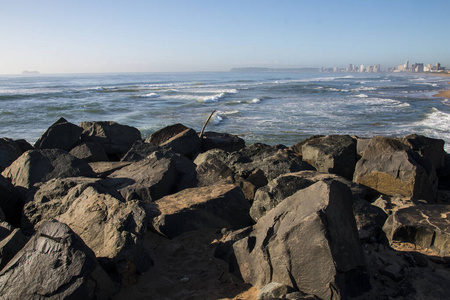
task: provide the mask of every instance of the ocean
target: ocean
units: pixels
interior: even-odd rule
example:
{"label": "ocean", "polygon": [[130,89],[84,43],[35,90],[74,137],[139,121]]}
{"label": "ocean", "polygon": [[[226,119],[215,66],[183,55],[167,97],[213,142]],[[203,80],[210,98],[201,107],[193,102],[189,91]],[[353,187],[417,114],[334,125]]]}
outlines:
{"label": "ocean", "polygon": [[33,144],[44,131],[61,116],[76,125],[83,121],[112,121],[136,127],[141,131],[144,138],[164,126],[179,123],[199,131],[211,112],[217,110],[206,130],[235,134],[243,138],[248,144],[257,142],[290,146],[311,135],[346,134],[369,138],[374,135],[399,136],[415,133],[445,140],[445,150],[450,153],[450,100],[431,96],[443,89],[448,89],[449,78],[419,74],[391,73],[270,73],[218,72],[214,73],[163,73],[32,75],[0,76],[0,136],[15,139],[23,138]]}

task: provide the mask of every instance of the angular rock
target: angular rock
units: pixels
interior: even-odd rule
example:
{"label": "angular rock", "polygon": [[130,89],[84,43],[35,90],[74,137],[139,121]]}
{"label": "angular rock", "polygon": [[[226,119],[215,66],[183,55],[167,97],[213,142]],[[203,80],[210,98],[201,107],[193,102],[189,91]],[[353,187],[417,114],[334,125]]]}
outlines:
{"label": "angular rock", "polygon": [[245,141],[241,138],[237,137],[239,136],[224,133],[210,132],[204,132],[203,136],[201,140],[201,144],[203,151],[207,151],[213,149],[220,149],[229,152],[237,151],[245,147]]}
{"label": "angular rock", "polygon": [[136,141],[131,148],[125,155],[121,160],[123,162],[137,162],[144,159],[155,151],[160,150],[160,147],[154,144],[142,141]]}
{"label": "angular rock", "polygon": [[0,208],[4,215],[4,220],[10,223],[16,227],[20,226],[21,210],[23,205],[20,200],[19,193],[16,189],[10,182],[10,181],[6,179],[0,174]]}
{"label": "angular rock", "polygon": [[97,143],[91,142],[85,142],[73,148],[69,153],[75,157],[79,159],[85,160],[86,162],[90,162],[109,161],[107,154],[101,145]]}
{"label": "angular rock", "polygon": [[[109,188],[101,184],[100,179],[80,177],[70,177],[72,178],[52,179],[41,185],[34,191],[27,194],[27,198],[23,207],[22,226],[21,227],[25,234],[29,235],[33,234],[43,221],[48,221],[66,212],[76,199],[81,195],[83,195],[84,191],[90,187],[100,192],[106,193],[111,192]],[[115,191],[116,196],[120,197],[120,195]]]}
{"label": "angular rock", "polygon": [[314,168],[307,163],[302,161],[285,147],[281,145],[275,146],[271,146],[263,144],[253,144],[240,150],[227,155],[226,152],[218,150],[210,150],[198,156],[195,161],[215,158],[222,161],[238,175],[245,179],[246,179],[254,172],[258,170],[262,170],[267,180],[271,180],[283,174],[305,170],[313,170]]}
{"label": "angular rock", "polygon": [[356,165],[354,177],[354,181],[367,186],[381,193],[394,196],[397,195],[419,199],[423,199],[433,202],[435,199],[437,184],[437,179],[436,172],[420,163],[423,159],[407,145],[397,138],[373,137],[369,143],[361,158]]}
{"label": "angular rock", "polygon": [[186,158],[172,152],[156,151],[145,159],[132,164],[112,173],[108,178],[108,183],[120,191],[125,199],[137,199],[147,202],[154,201],[166,195],[174,193],[188,187],[193,187],[197,185],[197,181],[195,168],[195,164]]}
{"label": "angular rock", "polygon": [[428,204],[426,205],[413,206],[401,209],[391,214],[383,227],[383,231],[385,232],[390,244],[406,242],[415,244],[423,249],[430,249],[435,251],[441,256],[450,256],[450,224],[448,216],[450,213],[450,205]]}
{"label": "angular rock", "polygon": [[423,158],[431,164],[432,169],[436,170],[443,166],[445,153],[444,148],[444,140],[440,139],[436,139],[430,138],[420,135],[415,134],[411,134],[402,138],[403,142],[411,147],[411,149],[417,153]]}
{"label": "angular rock", "polygon": [[19,139],[14,141],[21,151],[21,153],[23,153],[29,150],[33,150],[35,148],[32,145],[25,140],[23,139]]}
{"label": "angular rock", "polygon": [[104,194],[95,190],[94,187],[88,187],[72,204],[66,212],[56,217],[55,219],[66,224],[81,237],[88,247],[93,250],[98,260],[108,273],[113,275],[118,278],[122,284],[127,285],[134,283],[136,279],[136,275],[141,274],[147,270],[152,263],[150,256],[143,244],[142,237],[147,228],[147,219],[145,210],[138,201],[132,200],[128,201],[124,201],[110,194]]}
{"label": "angular rock", "polygon": [[206,160],[202,162],[197,161],[198,164],[196,168],[197,176],[199,182],[198,185],[199,187],[212,185],[219,182],[229,183],[233,183],[233,171],[224,163],[220,160],[215,158],[210,159],[212,160]]}
{"label": "angular rock", "polygon": [[326,173],[322,173],[315,171],[302,171],[298,172],[285,174],[278,177],[269,182],[267,186],[261,188],[256,191],[254,200],[250,210],[250,214],[255,221],[256,221],[286,198],[292,195],[299,190],[303,189],[319,181],[331,181],[336,180],[341,182],[348,186],[352,191],[354,202],[358,199],[363,199],[365,195],[365,189],[362,187],[342,177],[332,174]]}
{"label": "angular rock", "polygon": [[123,283],[129,283],[133,281],[136,274],[144,272],[149,266],[151,262],[149,257],[142,244],[141,238],[147,227],[147,220],[145,210],[137,201],[124,201],[118,192],[106,185],[100,180],[85,178],[66,178],[53,180],[41,185],[24,207],[23,229],[29,231],[39,227],[40,223],[49,220],[56,219],[70,226],[73,231],[78,234],[93,251],[105,269],[112,274],[118,276]]}
{"label": "angular rock", "polygon": [[359,238],[364,241],[368,242],[374,239],[379,241],[380,237],[380,233],[382,232],[382,228],[388,216],[382,209],[376,206],[371,204],[365,200],[361,200],[356,201],[353,205],[353,210],[355,218],[358,231]]}
{"label": "angular rock", "polygon": [[14,186],[27,189],[31,189],[35,183],[48,181],[53,178],[60,178],[81,176],[90,177],[95,177],[96,175],[88,164],[87,162],[78,159],[63,150],[57,149],[41,149],[39,150],[31,150],[26,152],[22,155],[9,167],[4,170],[2,174],[4,177],[9,178]]}
{"label": "angular rock", "polygon": [[45,131],[33,146],[37,149],[60,149],[68,152],[80,143],[80,139],[82,131],[82,129],[76,125],[69,122],[65,119],[61,117]]}
{"label": "angular rock", "polygon": [[351,283],[351,278],[364,264],[364,259],[352,210],[352,198],[351,191],[343,184],[336,181],[326,183],[320,182],[316,183],[305,189],[299,191],[286,199],[260,219],[249,236],[234,243],[233,247],[235,256],[243,279],[254,286],[260,288],[273,281],[285,284],[290,287],[319,297],[323,299],[339,299],[346,298],[348,287]]}
{"label": "angular rock", "polygon": [[[0,220],[0,241],[7,237],[13,230],[14,228],[7,222],[3,222],[5,221]],[[1,267],[0,269],[1,271]]]}
{"label": "angular rock", "polygon": [[100,121],[98,122],[83,122],[79,125],[83,130],[81,138],[82,142],[95,142],[101,145],[105,150],[107,154],[114,158],[118,155],[119,156],[124,154],[129,151],[129,150],[135,142],[142,139],[140,131],[132,126],[122,125],[112,121]]}
{"label": "angular rock", "polygon": [[406,197],[391,196],[385,195],[380,195],[376,200],[372,202],[372,205],[376,206],[383,210],[387,215],[391,215],[394,212],[400,209],[420,204],[421,203],[413,199]]}
{"label": "angular rock", "polygon": [[56,222],[45,222],[37,233],[25,246],[6,266],[0,273],[0,293],[4,299],[104,299],[110,298],[117,289],[106,273],[102,269],[97,262],[93,253],[84,243],[67,225]]}
{"label": "angular rock", "polygon": [[20,229],[16,228],[5,238],[0,240],[0,270],[2,270],[6,265],[25,245],[28,241],[30,239],[23,234]]}
{"label": "angular rock", "polygon": [[352,180],[357,159],[356,148],[356,140],[348,135],[330,135],[327,136],[309,140],[302,147],[302,154],[303,160],[309,163],[321,172],[331,173],[339,175]]}
{"label": "angular rock", "polygon": [[191,129],[187,129],[174,136],[160,145],[163,148],[185,156],[191,159],[192,158],[201,151],[201,146],[200,148],[201,141],[197,134],[195,130]]}
{"label": "angular rock", "polygon": [[250,225],[252,221],[248,214],[249,205],[240,189],[231,184],[226,185],[222,184],[205,187],[187,189],[175,194],[163,197],[155,202],[152,209],[156,217],[153,218],[152,225],[155,230],[168,238],[172,238],[184,232],[204,228],[230,228],[237,229]]}
{"label": "angular rock", "polygon": [[121,162],[114,161],[110,162],[93,162],[89,163],[89,165],[97,175],[97,177],[101,178],[105,178],[109,175],[116,171],[121,169],[131,164],[131,162]]}
{"label": "angular rock", "polygon": [[319,138],[324,137],[324,135],[314,135],[312,136],[307,138],[303,140],[302,140],[294,145],[290,147],[290,151],[291,150],[295,153],[301,157],[302,155],[302,149],[303,145],[310,141],[311,140]]}
{"label": "angular rock", "polygon": [[438,180],[438,189],[446,190],[450,190],[450,154],[446,153],[444,157],[444,162],[442,167],[437,170]]}
{"label": "angular rock", "polygon": [[190,129],[182,124],[178,123],[176,124],[167,126],[155,132],[148,137],[145,141],[146,143],[150,143],[156,145],[161,145],[170,139],[188,129]]}
{"label": "angular rock", "polygon": [[0,171],[2,171],[7,167],[11,165],[15,160],[21,156],[23,152],[17,144],[16,142],[11,139],[5,138],[1,138],[0,141]]}

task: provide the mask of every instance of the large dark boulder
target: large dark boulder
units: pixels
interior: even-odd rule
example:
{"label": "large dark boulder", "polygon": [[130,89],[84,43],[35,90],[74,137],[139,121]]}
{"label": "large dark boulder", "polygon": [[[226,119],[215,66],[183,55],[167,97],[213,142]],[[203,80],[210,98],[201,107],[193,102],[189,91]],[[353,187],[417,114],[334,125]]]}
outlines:
{"label": "large dark boulder", "polygon": [[302,147],[302,154],[303,160],[309,163],[317,169],[318,171],[336,174],[352,180],[357,159],[356,146],[356,140],[348,135],[331,135],[308,140]]}
{"label": "large dark boulder", "polygon": [[165,149],[175,152],[190,158],[194,157],[197,153],[201,152],[200,143],[201,141],[196,131],[181,124],[176,124],[169,126],[165,127],[154,133],[146,139],[146,142],[149,143],[160,146]]}
{"label": "large dark boulder", "polygon": [[79,159],[85,160],[86,162],[90,162],[109,161],[107,154],[101,145],[97,143],[91,142],[85,142],[73,148],[69,153]]}
{"label": "large dark boulder", "polygon": [[69,122],[65,119],[61,117],[44,132],[34,145],[35,149],[59,149],[69,151],[80,143],[80,139],[82,131],[82,129],[78,126]]}
{"label": "large dark boulder", "polygon": [[172,238],[184,232],[204,228],[229,228],[236,229],[251,225],[252,221],[248,213],[249,205],[245,197],[240,189],[231,184],[220,184],[212,186],[188,189],[172,195],[166,196],[156,201],[152,207],[153,214],[156,215],[151,222],[153,227],[156,231],[169,238]]}
{"label": "large dark boulder", "polygon": [[11,165],[13,161],[14,161],[21,156],[23,152],[21,149],[14,140],[6,138],[0,138],[0,171],[2,171],[7,167]]}
{"label": "large dark boulder", "polygon": [[122,125],[112,121],[100,121],[96,122],[83,122],[79,125],[83,130],[81,138],[82,142],[94,142],[101,145],[110,157],[117,160],[130,149],[135,142],[142,139],[140,131],[136,128],[126,125]]}
{"label": "large dark boulder", "polygon": [[411,149],[417,153],[426,161],[430,164],[433,170],[436,170],[443,166],[445,153],[444,148],[444,140],[440,139],[435,139],[416,134],[412,134],[402,138],[402,140],[405,144],[409,145]]}
{"label": "large dark boulder", "polygon": [[178,123],[176,124],[170,125],[163,128],[155,132],[146,138],[145,142],[150,143],[156,145],[161,145],[175,136],[189,129],[189,128],[183,125],[183,124]]}
{"label": "large dark boulder", "polygon": [[109,184],[117,189],[122,194],[125,199],[135,199],[148,202],[156,200],[166,195],[174,193],[190,187],[195,187],[198,181],[196,175],[195,164],[185,157],[172,152],[156,151],[143,160],[131,164],[109,175],[107,180]]}
{"label": "large dark boulder", "polygon": [[24,247],[5,267],[0,273],[0,293],[4,299],[109,299],[117,290],[114,284],[97,262],[93,252],[86,246],[82,239],[75,234],[67,225],[56,222],[46,222]]}
{"label": "large dark boulder", "polygon": [[377,137],[373,137],[367,146],[356,166],[353,180],[358,183],[365,185],[383,194],[392,195],[400,195],[420,199],[424,199],[431,202],[435,201],[437,185],[437,177],[436,172],[429,163],[428,165],[421,156],[411,149],[411,147],[397,138]]}
{"label": "large dark boulder", "polygon": [[237,136],[225,133],[209,132],[204,132],[201,141],[201,146],[204,152],[213,149],[220,149],[229,152],[237,151],[245,147],[245,141]]}
{"label": "large dark boulder", "polygon": [[147,270],[152,262],[142,243],[142,237],[147,227],[147,218],[145,210],[137,200],[125,201],[118,192],[101,181],[87,178],[69,178],[49,181],[41,185],[24,207],[24,225],[29,224],[24,230],[28,230],[32,227],[38,228],[43,221],[55,219],[66,224],[76,233],[80,236],[90,249],[92,249],[104,268],[111,274],[115,275],[122,283],[127,284],[135,281],[135,276]]}
{"label": "large dark boulder", "polygon": [[420,205],[407,207],[394,212],[388,217],[383,229],[391,245],[395,243],[412,243],[423,249],[430,249],[435,251],[441,256],[450,256],[450,225],[448,221],[448,214],[450,214],[450,205],[428,204],[424,205]]}
{"label": "large dark boulder", "polygon": [[292,195],[296,192],[309,186],[319,181],[339,181],[345,184],[351,189],[354,201],[358,199],[363,199],[365,195],[365,188],[343,177],[333,174],[317,172],[318,171],[302,171],[298,172],[284,174],[274,179],[267,184],[267,186],[262,187],[257,190],[250,210],[250,214],[255,221],[256,221],[286,198]]}
{"label": "large dark boulder", "polygon": [[268,181],[269,181],[283,174],[315,169],[310,165],[303,161],[282,145],[272,146],[256,143],[237,151],[229,154],[222,150],[214,149],[201,154],[196,158],[195,162],[206,161],[213,159],[218,159],[224,163],[237,175],[245,179],[246,179],[257,170],[261,170]]}
{"label": "large dark boulder", "polygon": [[90,177],[95,177],[96,175],[92,170],[88,163],[82,160],[76,158],[65,151],[58,149],[40,149],[38,150],[31,150],[26,152],[22,155],[10,166],[3,171],[2,175],[11,180],[12,184],[19,188],[31,189],[35,183],[45,182],[53,178],[60,178],[81,176]]}
{"label": "large dark boulder", "polygon": [[315,295],[322,299],[344,299],[350,295],[354,296],[362,291],[357,289],[353,280],[358,277],[363,283],[362,277],[359,271],[364,264],[364,258],[352,210],[352,195],[350,189],[345,185],[336,181],[329,182],[318,182],[305,189],[299,191],[286,199],[260,219],[248,236],[234,243],[233,248],[236,261],[243,279],[257,288],[261,288],[271,282],[278,282],[311,295]]}
{"label": "large dark boulder", "polygon": [[121,160],[123,162],[137,162],[144,159],[148,156],[154,152],[158,150],[161,150],[159,146],[154,144],[142,141],[136,141],[131,148],[125,155]]}

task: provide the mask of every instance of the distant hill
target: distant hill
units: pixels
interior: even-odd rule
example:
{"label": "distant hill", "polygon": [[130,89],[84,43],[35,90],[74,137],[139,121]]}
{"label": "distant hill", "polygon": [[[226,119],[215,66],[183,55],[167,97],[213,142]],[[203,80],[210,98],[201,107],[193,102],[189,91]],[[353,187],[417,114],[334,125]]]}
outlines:
{"label": "distant hill", "polygon": [[319,68],[270,68],[250,67],[245,67],[243,68],[233,68],[229,71],[232,72],[253,72],[251,73],[258,72],[295,72],[304,73],[319,72]]}
{"label": "distant hill", "polygon": [[41,74],[37,71],[28,71],[26,70],[21,72],[23,73],[21,74],[26,75],[34,75]]}

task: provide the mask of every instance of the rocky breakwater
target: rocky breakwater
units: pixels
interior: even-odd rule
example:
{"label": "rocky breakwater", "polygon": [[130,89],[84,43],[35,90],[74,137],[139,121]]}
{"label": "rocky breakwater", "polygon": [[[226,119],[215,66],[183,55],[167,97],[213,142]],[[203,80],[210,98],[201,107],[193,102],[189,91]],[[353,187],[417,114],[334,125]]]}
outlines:
{"label": "rocky breakwater", "polygon": [[0,140],[0,270],[0,299],[51,299],[74,298],[105,299],[447,299],[450,292],[450,222],[450,157],[443,149],[443,141],[416,135],[394,138],[383,137],[363,138],[348,136],[314,136],[288,148],[283,145],[246,144],[241,138],[229,134],[206,132],[200,137],[194,129],[177,124],[163,128],[144,140],[136,128],[111,122],[83,122],[78,126],[61,118],[48,129],[34,145],[5,138]]}

